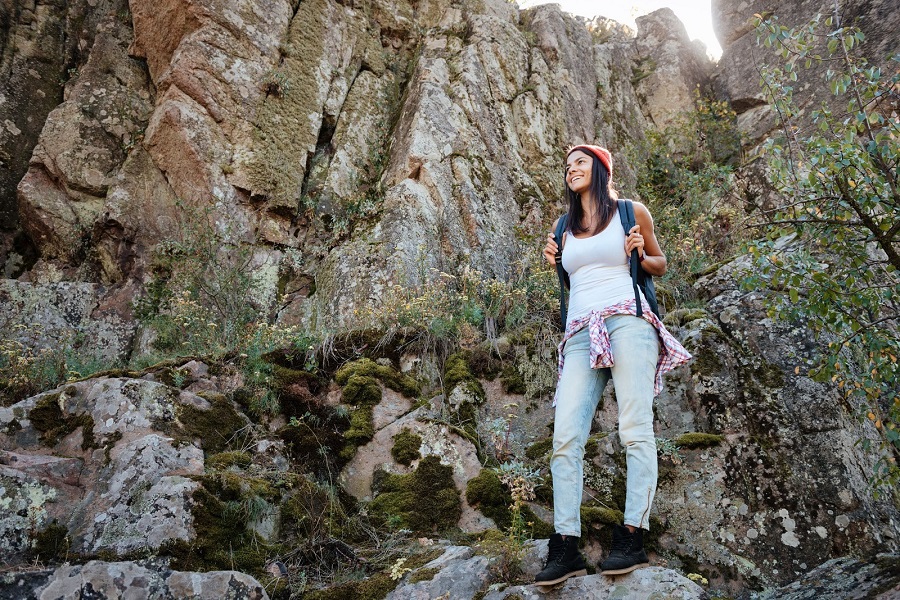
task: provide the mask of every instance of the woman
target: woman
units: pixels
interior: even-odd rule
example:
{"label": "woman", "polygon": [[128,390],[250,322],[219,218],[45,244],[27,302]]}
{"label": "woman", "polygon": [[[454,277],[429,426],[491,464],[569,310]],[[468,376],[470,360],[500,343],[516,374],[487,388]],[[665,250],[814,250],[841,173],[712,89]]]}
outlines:
{"label": "woman", "polygon": [[[657,277],[666,273],[667,262],[654,233],[652,216],[644,205],[634,202],[635,226],[626,233],[618,216],[617,195],[611,185],[612,161],[609,151],[597,146],[582,145],[572,148],[567,155],[565,175],[569,227],[562,241],[562,264],[570,279],[569,307],[564,338],[560,346],[560,376],[556,392],[552,466],[555,534],[550,539],[547,565],[535,580],[537,584],[552,585],[586,572],[586,564],[578,549],[581,532],[580,515],[583,481],[583,455],[594,412],[607,382],[612,378],[616,390],[620,441],[626,452],[626,502],[623,525],[615,526],[610,554],[599,566],[604,574],[621,574],[649,564],[642,542],[643,530],[649,529],[649,514],[657,483],[657,463],[652,404],[661,387],[662,374],[690,359],[690,355],[671,335],[642,299],[643,317],[636,317],[636,299],[627,260],[636,248],[644,271]],[[559,249],[552,232],[542,253],[552,265]]]}

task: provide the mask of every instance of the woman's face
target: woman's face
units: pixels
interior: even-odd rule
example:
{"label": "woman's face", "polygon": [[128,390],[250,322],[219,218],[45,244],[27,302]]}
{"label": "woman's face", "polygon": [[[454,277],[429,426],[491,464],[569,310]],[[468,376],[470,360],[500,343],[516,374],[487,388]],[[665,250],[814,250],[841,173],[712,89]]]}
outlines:
{"label": "woman's face", "polygon": [[591,183],[593,163],[593,158],[581,150],[577,150],[569,154],[566,163],[565,180],[568,187],[574,192],[579,194],[589,189]]}

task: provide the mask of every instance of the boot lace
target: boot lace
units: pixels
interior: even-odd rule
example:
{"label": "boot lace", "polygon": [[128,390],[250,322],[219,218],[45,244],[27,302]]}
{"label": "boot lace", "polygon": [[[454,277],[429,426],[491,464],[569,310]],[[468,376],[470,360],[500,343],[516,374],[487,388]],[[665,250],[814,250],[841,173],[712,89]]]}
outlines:
{"label": "boot lace", "polygon": [[548,548],[548,553],[547,564],[549,564],[562,559],[565,554],[566,541],[560,537],[559,541],[551,539]]}
{"label": "boot lace", "polygon": [[623,532],[615,531],[613,537],[611,545],[611,552],[619,552],[626,554],[630,551],[632,544],[632,535],[629,535],[627,529]]}

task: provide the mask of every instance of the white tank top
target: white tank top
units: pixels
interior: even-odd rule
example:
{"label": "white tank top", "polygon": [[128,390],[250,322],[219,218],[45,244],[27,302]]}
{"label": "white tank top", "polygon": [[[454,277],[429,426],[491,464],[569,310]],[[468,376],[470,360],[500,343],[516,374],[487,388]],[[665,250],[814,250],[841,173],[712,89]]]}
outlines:
{"label": "white tank top", "polygon": [[570,231],[566,237],[562,255],[562,264],[570,279],[570,291],[567,320],[567,324],[588,314],[594,310],[599,310],[626,300],[635,298],[625,249],[625,231],[616,212],[604,230],[593,236],[583,239],[576,238]]}

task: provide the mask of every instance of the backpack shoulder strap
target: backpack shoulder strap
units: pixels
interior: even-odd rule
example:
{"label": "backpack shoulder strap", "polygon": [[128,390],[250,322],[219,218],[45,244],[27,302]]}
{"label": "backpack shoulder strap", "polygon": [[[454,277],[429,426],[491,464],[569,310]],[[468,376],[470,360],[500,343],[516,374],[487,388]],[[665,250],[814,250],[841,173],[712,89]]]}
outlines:
{"label": "backpack shoulder strap", "polygon": [[560,309],[561,327],[565,329],[567,314],[567,307],[565,295],[570,286],[569,277],[562,265],[561,258],[563,234],[566,232],[568,216],[566,212],[559,218],[554,235],[558,246],[560,250],[555,256],[556,267],[560,288],[559,298],[560,300]]}
{"label": "backpack shoulder strap", "polygon": [[[638,282],[638,274],[639,258],[637,249],[633,249],[631,254],[630,261],[630,270],[636,302],[636,312],[638,317],[642,317],[642,306]],[[621,199],[617,201],[620,218],[627,237],[629,230],[636,225],[634,214],[633,202],[627,199]]]}

